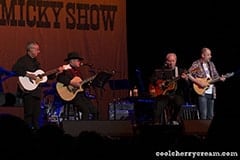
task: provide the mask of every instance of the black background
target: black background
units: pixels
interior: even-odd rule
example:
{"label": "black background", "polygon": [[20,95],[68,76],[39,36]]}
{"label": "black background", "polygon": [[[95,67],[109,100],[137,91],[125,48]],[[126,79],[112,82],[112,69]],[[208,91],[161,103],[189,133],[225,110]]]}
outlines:
{"label": "black background", "polygon": [[[240,89],[239,73],[240,65],[238,56],[240,52],[240,26],[239,22],[240,18],[240,10],[237,2],[225,1],[213,1],[209,0],[195,1],[175,1],[171,0],[165,1],[155,1],[151,0],[143,2],[129,0],[127,3],[127,33],[129,69],[129,79],[132,85],[139,84],[142,79],[144,86],[143,90],[146,91],[148,84],[148,79],[154,68],[162,65],[167,52],[172,51],[178,55],[178,65],[188,68],[194,60],[200,57],[200,49],[203,47],[209,47],[212,51],[212,60],[215,64],[219,73],[222,74],[232,72],[236,73],[233,77],[229,78],[224,82],[217,83],[217,98],[215,108],[217,113],[227,115],[227,117],[235,118],[238,117],[239,103],[239,87]],[[141,78],[139,81],[139,73]]]}

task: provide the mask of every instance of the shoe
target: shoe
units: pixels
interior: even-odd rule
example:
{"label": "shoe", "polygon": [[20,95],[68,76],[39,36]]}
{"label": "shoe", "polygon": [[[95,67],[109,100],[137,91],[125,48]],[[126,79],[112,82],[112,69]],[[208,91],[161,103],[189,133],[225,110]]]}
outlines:
{"label": "shoe", "polygon": [[172,121],[172,125],[179,125],[179,122],[177,121]]}

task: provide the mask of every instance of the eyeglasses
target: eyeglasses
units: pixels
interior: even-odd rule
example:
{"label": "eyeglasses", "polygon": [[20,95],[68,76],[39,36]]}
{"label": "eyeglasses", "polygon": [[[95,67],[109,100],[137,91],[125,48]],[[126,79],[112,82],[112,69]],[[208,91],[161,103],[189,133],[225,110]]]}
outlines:
{"label": "eyeglasses", "polygon": [[39,50],[41,49],[32,47],[29,49],[33,49],[39,51],[41,51]]}

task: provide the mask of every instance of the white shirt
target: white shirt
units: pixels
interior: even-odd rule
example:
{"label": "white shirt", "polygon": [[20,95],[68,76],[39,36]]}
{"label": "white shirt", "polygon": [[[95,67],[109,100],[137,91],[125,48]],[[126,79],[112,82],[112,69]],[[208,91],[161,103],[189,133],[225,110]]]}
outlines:
{"label": "white shirt", "polygon": [[[211,78],[210,73],[210,71],[207,63],[203,63],[203,68],[206,74],[207,78]],[[212,94],[213,92],[213,84],[210,84],[208,88],[205,92],[207,94]]]}

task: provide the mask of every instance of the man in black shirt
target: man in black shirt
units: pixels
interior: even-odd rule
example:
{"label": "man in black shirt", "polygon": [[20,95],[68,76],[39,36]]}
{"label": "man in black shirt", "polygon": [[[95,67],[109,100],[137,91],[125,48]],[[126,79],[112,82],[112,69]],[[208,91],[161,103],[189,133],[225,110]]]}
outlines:
{"label": "man in black shirt", "polygon": [[[19,76],[19,81],[17,90],[19,95],[23,98],[24,110],[24,120],[26,121],[30,128],[34,129],[35,130],[40,128],[39,120],[41,104],[41,88],[39,84],[46,81],[48,77],[44,76],[42,77],[39,75],[44,74],[44,72],[41,68],[39,61],[37,59],[38,54],[39,56],[40,51],[40,47],[39,43],[35,41],[30,41],[26,46],[26,54],[17,59],[17,60],[12,67],[12,71],[16,73],[16,76]],[[52,74],[49,74],[49,78],[54,78],[55,74],[54,73],[58,72],[61,68],[60,66],[58,70],[57,68]]]}
{"label": "man in black shirt", "polygon": [[182,68],[178,68],[176,64],[177,62],[177,57],[175,53],[168,53],[166,56],[165,62],[163,67],[159,69],[154,70],[154,71],[150,79],[150,84],[149,88],[150,94],[154,97],[156,97],[157,102],[156,107],[154,110],[154,123],[157,124],[169,124],[167,123],[179,124],[179,115],[181,107],[184,103],[184,99],[185,91],[186,87],[188,87],[188,80],[187,82],[188,77],[184,70]]}
{"label": "man in black shirt", "polygon": [[87,83],[92,81],[95,77],[95,75],[86,79],[83,79],[82,75],[79,69],[80,65],[81,67],[81,62],[84,58],[80,57],[78,53],[73,51],[73,52],[68,53],[67,57],[64,61],[68,63],[67,64],[63,66],[64,71],[61,73],[57,75],[57,90],[61,98],[65,101],[72,104],[76,107],[78,111],[82,113],[81,119],[84,120],[96,120],[97,118],[97,109],[86,95],[84,91],[84,84],[88,84]]}

